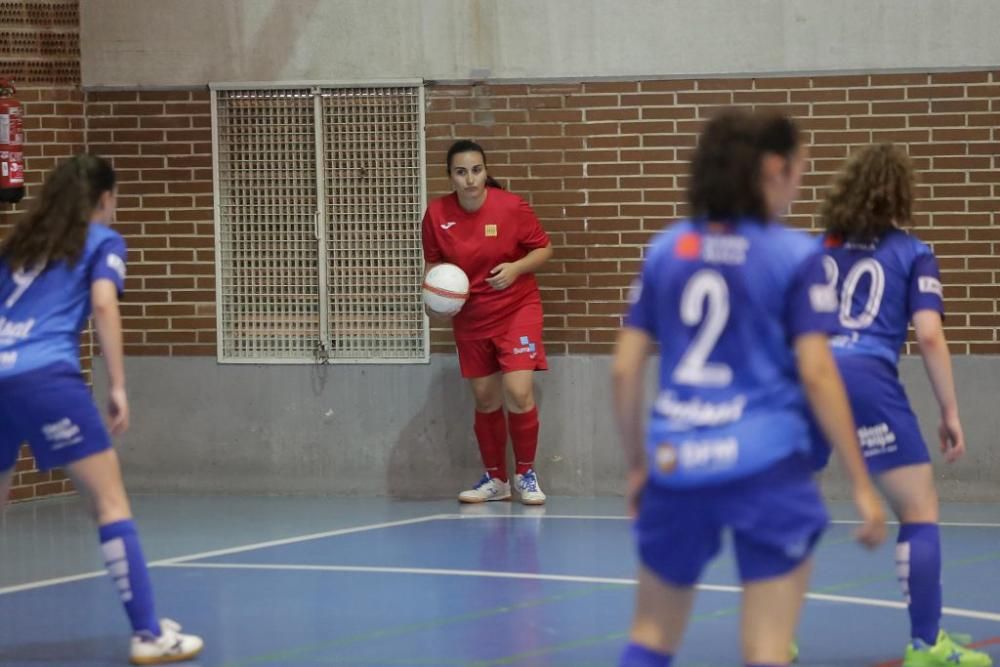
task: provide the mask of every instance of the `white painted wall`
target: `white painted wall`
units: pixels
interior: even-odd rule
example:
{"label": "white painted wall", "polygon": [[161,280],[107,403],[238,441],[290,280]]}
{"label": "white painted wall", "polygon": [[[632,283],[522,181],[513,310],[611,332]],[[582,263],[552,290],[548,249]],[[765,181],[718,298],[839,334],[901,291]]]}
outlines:
{"label": "white painted wall", "polygon": [[82,77],[84,86],[183,86],[225,81],[428,79],[439,80],[672,77],[861,71],[969,69],[1000,66],[1000,42],[995,35],[1000,22],[1000,0],[81,0]]}

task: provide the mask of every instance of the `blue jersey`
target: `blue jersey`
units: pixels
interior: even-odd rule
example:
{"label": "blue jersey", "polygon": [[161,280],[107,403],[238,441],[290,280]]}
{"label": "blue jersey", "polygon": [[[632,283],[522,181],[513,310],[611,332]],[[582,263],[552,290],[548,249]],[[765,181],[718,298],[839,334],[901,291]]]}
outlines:
{"label": "blue jersey", "polygon": [[120,294],[124,287],[126,248],[123,238],[116,232],[103,224],[90,223],[81,259],[72,266],[63,261],[41,268],[14,271],[4,262],[0,262],[0,380],[60,362],[79,368],[80,333],[91,313],[90,285],[101,279],[112,280]]}
{"label": "blue jersey", "polygon": [[822,239],[826,254],[824,264],[829,284],[835,285],[840,301],[838,335],[831,340],[837,356],[861,354],[878,357],[896,366],[914,312],[925,309],[943,313],[943,293],[937,261],[930,247],[901,230],[894,230],[871,244],[845,243],[831,236]]}
{"label": "blue jersey", "polygon": [[660,235],[651,246],[640,277],[634,287],[625,325],[645,330],[660,345],[659,393],[653,405],[647,440],[650,476],[664,486],[691,487],[746,477],[798,452],[807,453],[811,447],[810,424],[805,396],[799,382],[792,343],[797,336],[835,331],[837,303],[835,291],[826,283],[821,256],[812,238],[778,224],[744,221],[720,230],[685,220]]}

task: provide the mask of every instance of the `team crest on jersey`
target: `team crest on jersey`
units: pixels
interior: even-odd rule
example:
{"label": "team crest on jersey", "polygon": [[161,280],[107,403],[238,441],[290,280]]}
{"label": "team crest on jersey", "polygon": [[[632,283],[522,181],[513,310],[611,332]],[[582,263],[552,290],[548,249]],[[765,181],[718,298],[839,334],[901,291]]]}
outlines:
{"label": "team crest on jersey", "polygon": [[678,238],[675,246],[674,253],[676,258],[692,260],[700,258],[701,254],[701,236],[696,233],[690,232],[682,235]]}
{"label": "team crest on jersey", "polygon": [[678,455],[677,448],[671,443],[665,442],[659,444],[656,449],[655,456],[655,463],[658,470],[663,474],[671,474],[676,470],[678,463]]}
{"label": "team crest on jersey", "polygon": [[484,228],[484,235],[487,237],[498,237],[498,228],[496,224],[486,224]]}

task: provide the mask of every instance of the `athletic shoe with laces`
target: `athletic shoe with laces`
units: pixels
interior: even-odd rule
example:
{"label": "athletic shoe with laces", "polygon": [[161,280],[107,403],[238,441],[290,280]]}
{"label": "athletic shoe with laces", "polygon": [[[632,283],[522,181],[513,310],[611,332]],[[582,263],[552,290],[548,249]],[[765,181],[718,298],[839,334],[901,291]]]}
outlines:
{"label": "athletic shoe with laces", "polygon": [[199,654],[203,647],[203,641],[200,637],[181,633],[181,627],[177,622],[166,618],[160,620],[161,634],[157,637],[145,636],[141,634],[133,635],[131,642],[130,659],[133,664],[140,665],[155,665],[190,660]]}
{"label": "athletic shoe with laces", "polygon": [[487,472],[482,477],[473,488],[462,492],[458,495],[458,500],[463,503],[480,503],[494,501],[506,500],[511,497],[510,484],[497,478],[491,478]]}
{"label": "athletic shoe with laces", "polygon": [[936,643],[932,646],[919,639],[915,639],[907,646],[902,667],[991,667],[993,663],[992,659],[985,653],[967,648],[943,630],[939,630]]}
{"label": "athletic shoe with laces", "polygon": [[525,505],[540,505],[544,504],[546,500],[546,496],[541,490],[539,486],[536,473],[533,469],[529,469],[522,475],[515,475],[515,486],[519,494],[521,503]]}

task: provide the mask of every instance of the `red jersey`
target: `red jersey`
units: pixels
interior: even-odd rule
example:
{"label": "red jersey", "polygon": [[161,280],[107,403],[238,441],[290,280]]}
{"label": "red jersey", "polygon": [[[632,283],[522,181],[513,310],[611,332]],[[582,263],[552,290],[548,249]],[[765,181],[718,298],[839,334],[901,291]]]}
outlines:
{"label": "red jersey", "polygon": [[462,268],[469,278],[470,288],[469,300],[453,320],[455,339],[481,339],[499,335],[505,331],[508,319],[523,305],[542,302],[534,274],[522,274],[508,289],[496,290],[486,282],[492,269],[500,264],[519,260],[533,250],[547,246],[550,242],[531,207],[519,196],[503,190],[489,187],[484,203],[477,212],[469,213],[462,208],[455,193],[431,201],[423,218],[422,231],[424,258],[427,263],[452,263]]}

